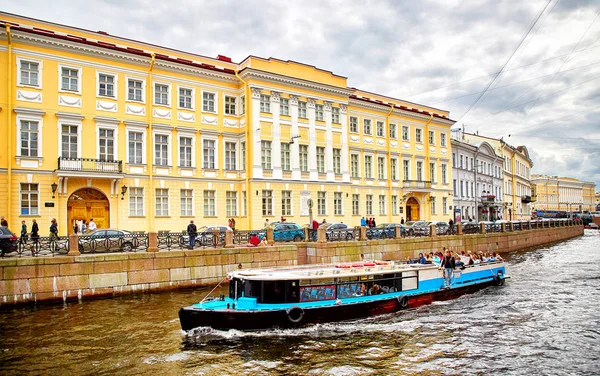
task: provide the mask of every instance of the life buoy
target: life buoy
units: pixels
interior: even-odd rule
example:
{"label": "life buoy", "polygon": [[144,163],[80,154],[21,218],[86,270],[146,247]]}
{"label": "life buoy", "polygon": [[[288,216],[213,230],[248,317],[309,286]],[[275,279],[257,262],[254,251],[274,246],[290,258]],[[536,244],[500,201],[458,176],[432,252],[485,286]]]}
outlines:
{"label": "life buoy", "polygon": [[362,263],[355,263],[351,265],[353,266],[351,267],[362,267],[365,265]]}
{"label": "life buoy", "polygon": [[287,318],[290,322],[295,324],[300,323],[303,319],[304,315],[304,311],[301,307],[295,306],[290,308],[286,311],[287,317]]}
{"label": "life buoy", "polygon": [[367,266],[371,267],[376,265],[375,263],[371,262],[366,262],[365,261],[364,266]]}
{"label": "life buoy", "polygon": [[408,298],[406,295],[402,295],[397,297],[397,300],[402,310],[408,307]]}
{"label": "life buoy", "polygon": [[390,264],[386,261],[376,261],[376,264],[379,265],[387,265]]}

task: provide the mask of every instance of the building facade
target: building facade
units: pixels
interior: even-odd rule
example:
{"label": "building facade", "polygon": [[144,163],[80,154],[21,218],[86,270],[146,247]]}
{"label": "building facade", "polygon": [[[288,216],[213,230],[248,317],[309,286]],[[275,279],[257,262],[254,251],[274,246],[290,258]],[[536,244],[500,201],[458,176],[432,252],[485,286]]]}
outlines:
{"label": "building facade", "polygon": [[492,221],[503,218],[503,203],[502,199],[503,179],[502,173],[503,159],[497,155],[490,143],[484,141],[476,145],[472,145],[453,138],[452,143],[453,195],[455,221],[465,220],[484,221]]}
{"label": "building facade", "polygon": [[93,218],[98,226],[139,230],[183,230],[191,218],[201,225],[226,224],[229,218],[235,218],[238,229],[262,227],[266,219],[276,221],[282,218],[304,225],[311,217],[356,225],[362,216],[376,218],[378,223],[414,219],[447,220],[452,204],[450,126],[449,112],[347,87],[347,78],[301,63],[250,56],[238,64],[223,56],[210,58],[108,35],[8,14],[0,13],[0,70],[7,79],[0,87],[0,129],[7,137],[0,138],[0,148],[9,152],[0,156],[0,185],[7,194],[0,198],[0,211],[15,230],[23,220],[37,219],[44,235],[52,217],[57,219],[61,236],[70,232],[75,223]]}
{"label": "building facade", "polygon": [[573,178],[533,174],[532,177],[532,183],[534,186],[535,210],[548,211],[561,211],[570,212],[595,211],[595,184],[591,182],[586,182]]}

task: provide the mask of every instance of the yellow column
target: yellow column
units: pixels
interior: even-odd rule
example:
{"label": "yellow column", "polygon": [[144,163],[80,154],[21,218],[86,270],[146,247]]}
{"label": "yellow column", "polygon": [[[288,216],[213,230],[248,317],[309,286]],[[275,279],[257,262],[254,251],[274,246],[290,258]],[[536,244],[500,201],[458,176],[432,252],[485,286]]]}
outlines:
{"label": "yellow column", "polygon": [[154,141],[152,133],[152,108],[153,100],[152,102],[153,86],[152,82],[153,72],[153,68],[155,61],[155,54],[152,52],[148,75],[148,83],[146,87],[147,92],[146,95],[146,102],[148,129],[148,133],[146,137],[147,141],[147,161],[149,177],[149,186],[148,193],[149,201],[146,212],[149,218],[147,232],[154,231],[154,216],[155,214],[153,209],[154,205],[153,162],[153,143]]}
{"label": "yellow column", "polygon": [[[6,219],[10,224],[11,220],[12,192],[12,173],[13,149],[12,147],[13,137],[12,133],[13,127],[11,123],[12,113],[12,95],[13,91],[12,84],[12,68],[13,64],[12,51],[12,39],[10,25],[6,24],[6,29],[8,44],[8,53],[7,92],[8,101],[6,114],[7,114],[8,140],[7,181],[7,205],[8,209],[6,213]],[[42,140],[38,140],[38,142],[42,142]],[[18,148],[18,145],[14,146]]]}

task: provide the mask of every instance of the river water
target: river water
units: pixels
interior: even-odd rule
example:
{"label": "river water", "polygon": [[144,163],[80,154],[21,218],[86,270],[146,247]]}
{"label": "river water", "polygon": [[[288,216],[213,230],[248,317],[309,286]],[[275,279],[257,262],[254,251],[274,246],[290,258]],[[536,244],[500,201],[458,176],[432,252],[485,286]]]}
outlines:
{"label": "river water", "polygon": [[510,254],[508,272],[512,278],[504,287],[494,287],[454,300],[417,308],[400,313],[347,323],[321,325],[299,330],[271,331],[256,333],[201,331],[186,335],[180,328],[177,314],[180,307],[200,300],[208,289],[134,296],[34,308],[22,308],[0,312],[0,374],[67,374],[241,375],[367,375],[438,374],[483,375],[492,374],[515,375],[600,375],[600,233],[587,230],[584,236],[548,247]]}

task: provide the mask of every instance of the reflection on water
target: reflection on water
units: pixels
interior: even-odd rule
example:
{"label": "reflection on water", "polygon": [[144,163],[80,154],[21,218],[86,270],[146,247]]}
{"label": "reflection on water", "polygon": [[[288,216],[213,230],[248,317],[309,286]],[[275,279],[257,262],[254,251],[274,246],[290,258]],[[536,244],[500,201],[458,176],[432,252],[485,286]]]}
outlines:
{"label": "reflection on water", "polygon": [[600,237],[597,232],[588,231],[585,236],[547,248],[513,253],[509,260],[509,273],[513,278],[503,287],[491,288],[451,301],[442,302],[402,312],[348,323],[319,325],[298,330],[277,330],[255,333],[201,329],[186,334],[180,330],[177,314],[179,308],[201,299],[208,289],[73,303],[57,306],[18,309],[0,312],[0,374],[143,374],[178,375],[183,374],[216,375],[296,374],[307,375],[366,375],[427,373],[436,374],[511,374],[515,375],[578,374],[600,374]]}

